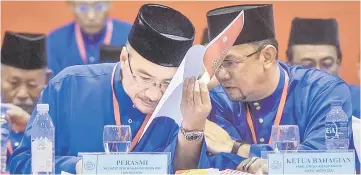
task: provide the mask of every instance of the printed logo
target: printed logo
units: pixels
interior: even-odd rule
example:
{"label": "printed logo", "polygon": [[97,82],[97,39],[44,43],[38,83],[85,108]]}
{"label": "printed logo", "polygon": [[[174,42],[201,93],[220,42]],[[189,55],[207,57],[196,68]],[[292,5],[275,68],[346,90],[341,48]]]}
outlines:
{"label": "printed logo", "polygon": [[272,169],[280,169],[281,167],[281,162],[276,160],[274,160],[270,166]]}
{"label": "printed logo", "polygon": [[334,122],[327,122],[326,125],[325,129],[325,133],[326,139],[337,139],[338,137],[338,127],[336,123]]}
{"label": "printed logo", "polygon": [[89,171],[95,169],[95,165],[96,166],[94,162],[89,161],[87,162],[83,165],[84,167],[84,169],[89,170]]}

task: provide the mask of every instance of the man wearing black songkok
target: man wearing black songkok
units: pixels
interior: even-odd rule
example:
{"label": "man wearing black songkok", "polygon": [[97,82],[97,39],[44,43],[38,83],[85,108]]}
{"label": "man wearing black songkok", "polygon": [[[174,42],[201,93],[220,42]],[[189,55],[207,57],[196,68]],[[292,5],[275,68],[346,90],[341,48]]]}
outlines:
{"label": "man wearing black songkok", "polygon": [[[330,19],[302,18],[295,18],[292,22],[291,30],[290,35],[287,52],[286,51],[288,62],[292,65],[301,65],[308,68],[316,68],[327,72],[335,75],[339,75],[339,71],[342,61],[342,55],[339,37],[338,25],[337,20],[332,18]],[[360,87],[355,85],[349,85],[351,93],[353,110],[353,116],[360,118]]]}
{"label": "man wearing black songkok", "polygon": [[11,128],[10,133],[10,141],[8,145],[8,154],[11,154],[19,145],[23,136],[23,133],[32,111],[39,97],[42,90],[46,85],[51,73],[47,68],[47,61],[45,55],[45,34],[21,33],[6,31],[2,44],[1,55],[1,107],[5,109],[6,115]]}
{"label": "man wearing black songkok", "polygon": [[[217,8],[207,12],[207,20],[210,40],[216,37],[240,12],[244,10],[244,26],[235,43],[228,51],[225,58],[215,73],[220,85],[211,90],[212,110],[206,128],[205,135],[208,151],[214,154],[221,154],[225,158],[216,165],[224,165],[228,161],[228,168],[236,168],[251,173],[264,170],[265,160],[260,159],[262,151],[269,151],[274,149],[283,150],[295,149],[304,150],[326,150],[325,135],[325,119],[333,104],[333,100],[337,100],[348,117],[349,121],[347,130],[351,130],[351,114],[352,110],[350,93],[347,84],[339,78],[315,69],[310,70],[300,67],[290,67],[278,59],[278,46],[275,34],[273,11],[272,4],[249,4]],[[277,138],[271,137],[271,133],[273,125],[297,125],[299,129],[299,140],[295,137],[296,142],[283,147],[277,143]],[[343,149],[348,149],[350,145],[345,145]],[[232,167],[229,160],[236,164]]]}
{"label": "man wearing black songkok", "polygon": [[[132,140],[130,144],[123,150],[133,152],[171,152],[170,174],[175,170],[197,168],[201,162],[200,157],[203,134],[206,119],[211,109],[209,94],[205,84],[199,84],[194,77],[185,81],[181,109],[183,117],[181,128],[168,116],[155,118],[151,123],[140,140],[140,136],[158,103],[187,52],[193,45],[195,30],[190,20],[178,11],[166,6],[155,4],[146,4],[141,6],[128,37],[128,42],[122,51],[120,62],[111,64],[78,65],[66,68],[51,80],[43,92],[38,103],[48,103],[50,108],[49,113],[53,120],[56,130],[54,139],[58,141],[55,146],[55,173],[59,174],[64,171],[74,174],[82,172],[82,163],[81,158],[77,156],[79,152],[103,152],[108,149],[103,147],[102,134],[104,125],[130,125]],[[26,173],[31,173],[31,124],[35,117],[35,113],[33,113],[21,144],[14,152],[10,164],[10,172],[15,174]]]}

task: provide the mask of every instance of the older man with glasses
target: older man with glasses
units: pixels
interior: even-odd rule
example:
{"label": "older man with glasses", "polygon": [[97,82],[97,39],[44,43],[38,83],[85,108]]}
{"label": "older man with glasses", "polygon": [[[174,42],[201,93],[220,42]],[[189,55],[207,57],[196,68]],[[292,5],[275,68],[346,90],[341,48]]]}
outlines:
{"label": "older man with glasses", "polygon": [[[338,25],[337,20],[332,18],[330,19],[302,18],[295,18],[292,22],[290,35],[287,52],[288,62],[292,65],[301,65],[307,68],[316,68],[322,70],[331,74],[338,75],[342,60],[342,55],[339,37]],[[359,85],[349,85],[352,99],[353,116],[360,118],[360,89]]]}
{"label": "older man with glasses", "polygon": [[[249,4],[233,6],[223,7],[212,10],[207,13],[207,19],[210,39],[215,38],[243,9],[244,13],[245,24],[234,45],[229,49],[225,58],[215,75],[220,84],[210,91],[212,103],[212,110],[205,131],[205,138],[209,152],[224,156],[214,163],[214,166],[224,166],[220,169],[229,168],[237,168],[250,173],[267,172],[264,160],[261,155],[262,151],[270,151],[277,147],[271,145],[277,141],[270,138],[273,125],[297,125],[299,129],[299,141],[295,144],[289,145],[301,150],[325,150],[325,121],[326,115],[331,109],[331,104],[334,99],[340,102],[349,119],[348,128],[351,132],[351,115],[352,111],[350,91],[346,83],[337,77],[315,69],[307,69],[299,66],[290,67],[278,60],[278,45],[275,36],[273,9],[271,4]],[[287,147],[286,149],[296,149]]]}
{"label": "older man with glasses", "polygon": [[73,65],[92,64],[99,63],[100,47],[103,45],[124,46],[127,40],[127,37],[131,28],[130,24],[125,22],[109,18],[108,14],[112,3],[105,1],[68,1],[68,5],[74,16],[74,21],[59,28],[50,33],[47,42],[47,54],[49,67],[53,72],[54,76],[65,68]]}

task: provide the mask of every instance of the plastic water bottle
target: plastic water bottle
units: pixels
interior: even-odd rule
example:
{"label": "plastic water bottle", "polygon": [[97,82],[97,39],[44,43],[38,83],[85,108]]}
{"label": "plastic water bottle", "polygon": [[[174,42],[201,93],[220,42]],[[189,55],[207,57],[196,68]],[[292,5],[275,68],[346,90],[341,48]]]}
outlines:
{"label": "plastic water bottle", "polygon": [[342,102],[338,101],[332,101],[331,104],[331,110],[327,113],[326,117],[325,134],[325,138],[326,146],[327,150],[347,150],[349,147],[349,142],[348,123],[348,119],[347,114],[343,111],[342,106]]}
{"label": "plastic water bottle", "polygon": [[31,158],[32,166],[32,174],[55,174],[54,160],[55,161],[54,157],[54,153],[55,129],[51,118],[48,113],[49,109],[49,104],[37,104],[37,114],[32,125],[31,136],[32,143],[31,144],[31,150],[32,160]]}
{"label": "plastic water bottle", "polygon": [[6,112],[7,108],[3,107],[1,107],[1,121],[0,119],[1,127],[1,163],[0,161],[1,172],[6,172],[6,168],[7,154],[7,142],[8,144],[10,130],[8,122],[6,120]]}

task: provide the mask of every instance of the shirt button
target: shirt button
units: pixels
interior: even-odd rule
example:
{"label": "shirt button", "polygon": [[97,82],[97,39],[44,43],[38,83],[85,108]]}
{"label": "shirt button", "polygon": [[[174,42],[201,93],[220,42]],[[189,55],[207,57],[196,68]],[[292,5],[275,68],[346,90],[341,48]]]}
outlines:
{"label": "shirt button", "polygon": [[260,103],[256,102],[255,101],[254,106],[259,106],[259,104]]}
{"label": "shirt button", "polygon": [[264,138],[260,138],[260,142],[263,143],[264,142]]}
{"label": "shirt button", "polygon": [[128,123],[132,123],[132,120],[130,119],[128,119]]}
{"label": "shirt button", "polygon": [[262,107],[258,106],[257,105],[256,110],[260,110],[261,108]]}
{"label": "shirt button", "polygon": [[19,142],[15,142],[14,145],[15,147],[19,146]]}
{"label": "shirt button", "polygon": [[95,58],[94,57],[90,57],[89,60],[90,62],[94,62],[95,60]]}
{"label": "shirt button", "polygon": [[263,124],[261,123],[263,123],[263,119],[261,118],[259,118],[259,123]]}

